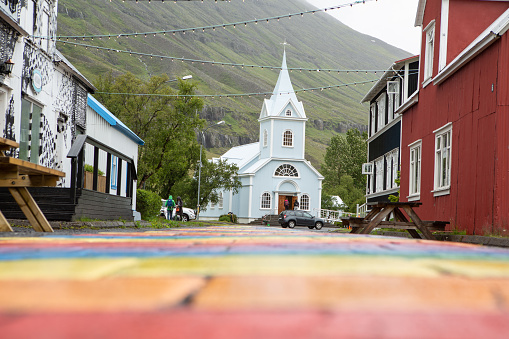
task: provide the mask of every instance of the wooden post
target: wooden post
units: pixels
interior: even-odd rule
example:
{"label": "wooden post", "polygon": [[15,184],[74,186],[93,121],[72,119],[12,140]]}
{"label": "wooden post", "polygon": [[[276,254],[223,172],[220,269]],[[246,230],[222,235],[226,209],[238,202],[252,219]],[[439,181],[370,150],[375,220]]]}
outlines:
{"label": "wooden post", "polygon": [[106,186],[105,193],[110,193],[111,177],[111,153],[108,152],[107,154],[106,169]]}
{"label": "wooden post", "polygon": [[117,181],[117,195],[119,196],[121,195],[122,179],[122,164],[123,160],[120,158],[118,158],[118,162]]}
{"label": "wooden post", "polygon": [[27,218],[34,229],[38,232],[54,232],[51,226],[48,222],[44,215],[31,195],[26,187],[17,187],[15,188],[8,188],[11,194]]}
{"label": "wooden post", "polygon": [[13,230],[9,223],[4,216],[0,210],[0,232],[13,232]]}
{"label": "wooden post", "polygon": [[99,149],[96,145],[94,148],[94,154],[93,173],[93,182],[92,189],[95,191],[99,190],[98,189],[98,176],[99,156]]}

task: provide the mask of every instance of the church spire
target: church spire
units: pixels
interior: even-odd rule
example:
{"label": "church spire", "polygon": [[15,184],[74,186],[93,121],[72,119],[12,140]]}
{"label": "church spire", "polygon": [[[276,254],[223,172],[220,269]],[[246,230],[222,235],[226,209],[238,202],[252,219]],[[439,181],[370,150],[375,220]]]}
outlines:
{"label": "church spire", "polygon": [[275,87],[272,95],[270,99],[276,106],[276,103],[284,101],[285,103],[288,99],[292,99],[294,103],[297,103],[298,101],[293,88],[290,78],[287,66],[286,57],[286,52],[284,49],[283,59],[280,73]]}

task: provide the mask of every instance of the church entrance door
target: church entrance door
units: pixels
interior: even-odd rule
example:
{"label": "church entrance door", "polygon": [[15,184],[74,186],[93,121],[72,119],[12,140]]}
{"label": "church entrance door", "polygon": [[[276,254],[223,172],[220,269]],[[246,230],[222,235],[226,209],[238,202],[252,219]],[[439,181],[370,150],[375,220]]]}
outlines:
{"label": "church entrance door", "polygon": [[284,205],[284,200],[287,198],[290,204],[290,208],[288,209],[293,209],[293,205],[294,201],[298,198],[296,196],[284,195],[279,195],[278,208],[278,214],[285,210]]}

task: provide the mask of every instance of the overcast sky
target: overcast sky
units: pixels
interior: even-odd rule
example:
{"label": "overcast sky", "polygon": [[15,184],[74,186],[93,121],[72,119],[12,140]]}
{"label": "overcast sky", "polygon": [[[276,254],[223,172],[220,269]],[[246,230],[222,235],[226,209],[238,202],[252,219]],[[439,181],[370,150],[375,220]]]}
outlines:
{"label": "overcast sky", "polygon": [[[362,33],[370,35],[409,52],[416,55],[420,53],[420,29],[414,26],[418,0],[379,0],[375,1],[368,1],[364,4],[357,4],[353,6],[327,11],[327,13],[337,18],[345,24],[354,29]],[[306,0],[320,9],[355,2],[354,0]]]}

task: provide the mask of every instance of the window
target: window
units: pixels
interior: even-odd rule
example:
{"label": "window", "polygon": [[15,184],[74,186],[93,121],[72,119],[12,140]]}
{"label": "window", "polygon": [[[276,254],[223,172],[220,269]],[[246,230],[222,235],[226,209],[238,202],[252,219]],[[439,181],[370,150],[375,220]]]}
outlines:
{"label": "window", "polygon": [[290,177],[298,177],[298,173],[297,169],[293,166],[289,164],[283,164],[277,168],[275,172],[275,176]]}
{"label": "window", "polygon": [[375,161],[375,192],[378,192],[383,191],[384,187],[384,157],[382,156]]}
{"label": "window", "polygon": [[293,147],[293,135],[292,131],[288,130],[284,132],[283,137],[283,146],[289,147]]}
{"label": "window", "polygon": [[377,106],[378,122],[377,130],[380,130],[386,123],[386,119],[385,121],[386,115],[386,97],[385,93],[381,93],[383,94],[377,99]]}
{"label": "window", "polygon": [[309,210],[310,208],[310,199],[308,195],[307,194],[303,194],[300,199],[300,209],[305,210]]}
{"label": "window", "polygon": [[216,205],[215,203],[211,201],[210,204],[211,209],[214,209]]}
{"label": "window", "polygon": [[286,116],[292,116],[292,112],[289,108],[287,111],[286,109]]}
{"label": "window", "polygon": [[267,147],[268,143],[268,133],[266,129],[265,129],[263,133],[263,146],[266,147]]}
{"label": "window", "polygon": [[421,145],[421,139],[408,146],[410,147],[410,156],[409,191],[409,196],[415,196],[420,194],[421,169],[421,152],[422,154]]}
{"label": "window", "polygon": [[433,20],[426,28],[424,31],[426,39],[425,51],[424,70],[424,81],[425,81],[431,78],[433,73],[433,64],[434,52],[435,30],[435,23]]}
{"label": "window", "polygon": [[371,125],[370,132],[370,136],[374,135],[376,132],[376,103],[372,103],[370,107],[370,121]]}
{"label": "window", "polygon": [[362,166],[362,174],[372,174],[373,172],[373,164],[371,163],[364,163]]}
{"label": "window", "polygon": [[118,157],[114,156],[112,156],[111,161],[111,189],[117,189],[117,185],[118,167]]}
{"label": "window", "polygon": [[388,122],[392,121],[395,117],[395,111],[399,108],[400,98],[400,82],[398,81],[390,81],[387,83],[388,105]]}
{"label": "window", "polygon": [[218,203],[218,207],[219,209],[223,209],[223,192],[220,192],[219,195]]}
{"label": "window", "polygon": [[38,164],[39,160],[39,152],[41,137],[40,132],[40,128],[42,111],[42,107],[25,99],[22,99],[22,107],[20,127],[20,136],[19,159],[26,160]]}
{"label": "window", "polygon": [[[435,191],[443,191],[449,189],[450,185],[451,169],[451,146],[452,126],[452,122],[439,129],[435,131],[435,183],[434,187]],[[447,194],[448,192],[444,193]]]}
{"label": "window", "polygon": [[385,183],[386,181],[385,189],[391,189],[392,187],[393,179],[392,174],[393,162],[393,158],[392,153],[388,153],[385,157],[385,166],[386,164],[385,175],[386,176]]}
{"label": "window", "polygon": [[392,156],[393,161],[392,164],[392,187],[395,188],[400,186],[396,183],[397,178],[398,180],[399,161],[399,149],[397,149],[393,151]]}
{"label": "window", "polygon": [[270,209],[271,207],[271,197],[270,193],[266,192],[264,192],[261,197],[261,209]]}

